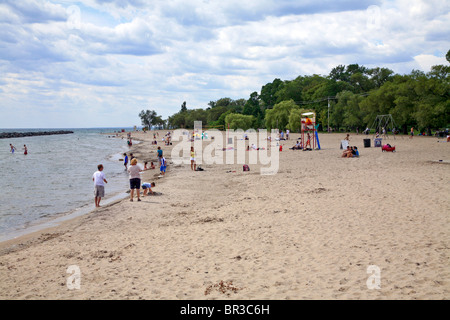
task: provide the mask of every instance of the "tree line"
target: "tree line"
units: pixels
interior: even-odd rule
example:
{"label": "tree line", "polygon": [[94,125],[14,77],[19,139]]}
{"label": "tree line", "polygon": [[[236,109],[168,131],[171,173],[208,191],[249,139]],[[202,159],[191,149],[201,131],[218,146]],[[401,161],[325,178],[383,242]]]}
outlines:
{"label": "tree line", "polygon": [[[369,68],[356,64],[336,66],[327,76],[317,75],[299,76],[293,80],[282,80],[278,78],[262,86],[260,93],[256,92],[251,93],[248,99],[238,99],[224,98],[209,102],[207,108],[188,109],[186,102],[182,103],[180,111],[163,120],[153,111],[143,109],[139,115],[144,126],[159,126],[165,128],[194,128],[194,121],[201,121],[205,126],[223,129],[276,128],[282,130],[289,129],[293,132],[299,132],[301,115],[305,111],[314,111],[316,115],[316,124],[320,125],[318,130],[327,130],[329,126],[338,131],[351,131],[356,129],[370,127],[377,115],[391,114],[400,132],[407,133],[408,128],[413,126],[421,132],[426,132],[430,134],[432,130],[448,128],[450,123],[450,65],[436,65],[427,73],[415,70],[405,75],[395,74],[392,70],[385,68]],[[450,49],[446,56],[448,62],[450,62]]]}

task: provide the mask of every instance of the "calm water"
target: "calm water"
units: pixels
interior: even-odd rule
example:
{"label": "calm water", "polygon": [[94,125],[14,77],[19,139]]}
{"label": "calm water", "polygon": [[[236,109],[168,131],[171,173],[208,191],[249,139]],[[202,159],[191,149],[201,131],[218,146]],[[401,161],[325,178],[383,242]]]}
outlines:
{"label": "calm water", "polygon": [[[73,134],[56,135],[6,139],[0,139],[0,164],[1,170],[0,189],[0,241],[25,233],[32,227],[55,218],[83,211],[87,213],[95,208],[93,197],[93,186],[92,175],[97,169],[97,165],[102,162],[108,183],[105,187],[105,196],[100,204],[105,204],[112,199],[125,196],[125,192],[128,188],[128,176],[123,167],[122,154],[128,150],[126,140],[102,133],[112,133],[120,128],[94,129],[60,129],[74,131]],[[50,131],[59,129],[5,129],[0,132]],[[13,155],[10,151],[9,143],[14,145],[17,149]],[[28,150],[28,154],[24,156],[23,147],[26,143]]]}

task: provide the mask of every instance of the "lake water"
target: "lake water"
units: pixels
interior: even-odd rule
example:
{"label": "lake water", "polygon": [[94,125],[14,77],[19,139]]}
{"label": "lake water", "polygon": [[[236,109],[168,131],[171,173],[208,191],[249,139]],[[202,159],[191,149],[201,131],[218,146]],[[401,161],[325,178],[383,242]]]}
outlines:
{"label": "lake water", "polygon": [[[0,166],[1,170],[0,189],[0,241],[11,239],[17,236],[31,231],[38,226],[42,226],[56,218],[60,219],[90,212],[95,209],[92,176],[97,169],[98,164],[103,164],[106,177],[105,196],[102,200],[101,205],[126,196],[126,192],[129,187],[128,175],[124,169],[122,158],[122,154],[128,150],[126,139],[116,138],[113,133],[122,128],[94,128],[87,129],[0,129],[0,132],[20,132],[66,130],[74,131],[74,134],[68,134],[5,139],[0,139]],[[10,143],[17,148],[14,154],[10,152]],[[24,155],[23,147],[25,143],[28,149],[28,154]]]}

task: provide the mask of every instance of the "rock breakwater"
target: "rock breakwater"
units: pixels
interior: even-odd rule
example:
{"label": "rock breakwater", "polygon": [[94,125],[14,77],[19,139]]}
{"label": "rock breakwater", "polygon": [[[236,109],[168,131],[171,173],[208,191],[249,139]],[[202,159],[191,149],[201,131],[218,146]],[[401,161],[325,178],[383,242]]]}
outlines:
{"label": "rock breakwater", "polygon": [[75,133],[72,131],[59,130],[55,131],[51,131],[21,132],[0,132],[0,139],[14,138],[23,137],[38,136],[49,135],[70,134]]}

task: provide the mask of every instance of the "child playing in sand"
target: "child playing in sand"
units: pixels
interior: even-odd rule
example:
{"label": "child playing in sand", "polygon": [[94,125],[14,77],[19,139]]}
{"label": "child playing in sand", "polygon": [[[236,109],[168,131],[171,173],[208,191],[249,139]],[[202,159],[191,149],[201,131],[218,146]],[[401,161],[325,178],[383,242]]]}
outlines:
{"label": "child playing in sand", "polygon": [[155,169],[155,166],[153,162],[151,162],[150,167],[147,167],[148,162],[145,162],[144,165],[144,170]]}
{"label": "child playing in sand", "polygon": [[154,182],[151,183],[145,182],[142,184],[142,189],[144,190],[143,193],[144,196],[147,196],[148,194],[149,193],[153,195],[154,195],[154,193],[151,188],[156,186]]}

